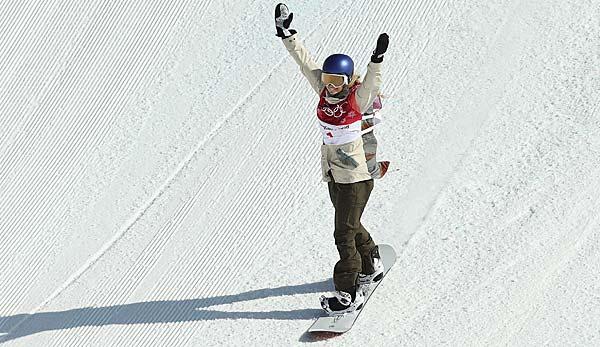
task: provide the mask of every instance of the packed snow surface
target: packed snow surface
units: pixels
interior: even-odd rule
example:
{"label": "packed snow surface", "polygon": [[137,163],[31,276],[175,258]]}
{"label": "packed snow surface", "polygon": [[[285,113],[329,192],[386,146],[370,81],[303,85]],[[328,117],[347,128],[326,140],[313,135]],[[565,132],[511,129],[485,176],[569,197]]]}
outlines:
{"label": "packed snow surface", "polygon": [[317,297],[333,289],[330,275],[337,256],[333,240],[333,211],[325,184],[320,181],[319,139],[315,109],[318,99],[274,32],[274,3],[262,1],[137,1],[3,1],[0,5],[0,339],[5,346],[253,346],[330,345],[335,346],[600,345],[600,2],[596,0],[506,0],[294,1],[287,4],[294,15],[293,27],[318,62],[334,52],[350,54],[363,75],[378,35],[386,31],[392,40],[383,64],[384,122],[378,133],[383,156],[393,162],[389,174],[377,182],[362,221],[377,242],[394,245],[399,258],[349,333],[320,341],[304,332],[321,313]]}

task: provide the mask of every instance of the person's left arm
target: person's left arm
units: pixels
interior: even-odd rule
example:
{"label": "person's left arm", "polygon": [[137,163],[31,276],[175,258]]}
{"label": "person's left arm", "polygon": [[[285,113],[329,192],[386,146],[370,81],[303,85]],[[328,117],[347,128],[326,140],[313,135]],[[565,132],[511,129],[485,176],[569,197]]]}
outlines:
{"label": "person's left arm", "polygon": [[389,42],[389,37],[385,32],[378,37],[377,44],[367,68],[367,72],[362,83],[358,88],[355,95],[355,99],[361,113],[363,113],[367,111],[379,93],[382,83],[382,75],[381,71],[384,54],[387,50]]}

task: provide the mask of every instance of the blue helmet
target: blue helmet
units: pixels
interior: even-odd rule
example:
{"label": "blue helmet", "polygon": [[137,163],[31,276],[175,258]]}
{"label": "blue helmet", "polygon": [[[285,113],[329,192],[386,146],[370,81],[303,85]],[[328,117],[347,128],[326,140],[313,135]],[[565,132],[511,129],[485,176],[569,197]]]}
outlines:
{"label": "blue helmet", "polygon": [[349,56],[342,54],[333,54],[326,58],[323,64],[322,72],[333,74],[346,75],[349,82],[353,76],[354,70],[354,65],[353,61]]}

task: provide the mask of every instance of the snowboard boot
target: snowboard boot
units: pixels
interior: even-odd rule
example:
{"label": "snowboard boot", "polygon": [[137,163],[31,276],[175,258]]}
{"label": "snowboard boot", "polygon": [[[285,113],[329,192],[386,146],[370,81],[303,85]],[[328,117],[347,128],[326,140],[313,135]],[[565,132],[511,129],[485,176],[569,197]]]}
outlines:
{"label": "snowboard boot", "polygon": [[321,296],[320,300],[322,308],[331,316],[341,315],[361,309],[364,303],[364,296],[361,290],[357,290],[355,285],[349,292],[343,291],[336,291],[332,297]]}
{"label": "snowboard boot", "polygon": [[358,284],[360,289],[364,295],[368,294],[371,289],[373,284],[376,283],[382,279],[384,274],[384,268],[383,263],[380,258],[379,251],[377,245],[371,251],[367,260],[370,266],[363,266],[363,268],[372,268],[374,272],[366,273],[359,273],[358,278]]}

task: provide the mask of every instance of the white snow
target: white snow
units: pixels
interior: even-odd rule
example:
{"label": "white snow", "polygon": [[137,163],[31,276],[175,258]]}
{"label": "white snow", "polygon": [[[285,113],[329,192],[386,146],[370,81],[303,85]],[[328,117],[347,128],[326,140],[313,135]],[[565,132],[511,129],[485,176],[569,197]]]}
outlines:
{"label": "white snow", "polygon": [[221,2],[176,0],[167,2],[4,1],[0,6],[0,338],[6,346],[250,346],[328,345],[399,346],[430,345],[600,345],[600,74],[600,2],[593,0],[298,1],[287,3],[294,15],[293,26],[319,63],[331,53],[349,53],[363,74],[378,34],[386,31],[392,39],[384,61],[385,120],[379,135],[393,170],[376,185],[363,220],[377,242],[392,244],[400,254],[397,262],[349,333],[319,342],[304,332],[321,312],[317,297],[333,288],[330,278],[337,254],[333,241],[333,209],[319,171],[319,136],[315,113],[317,98],[274,33],[273,4],[254,0]]}

